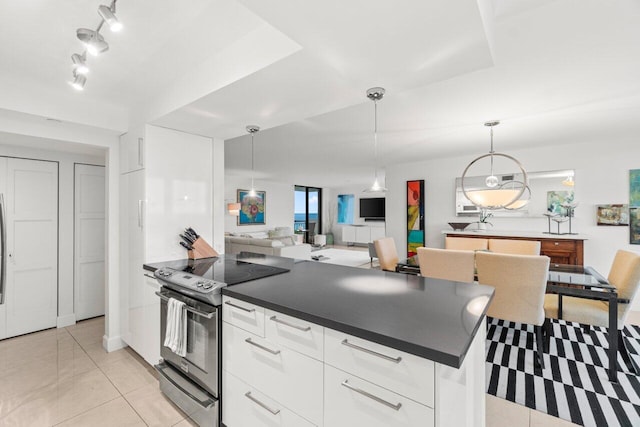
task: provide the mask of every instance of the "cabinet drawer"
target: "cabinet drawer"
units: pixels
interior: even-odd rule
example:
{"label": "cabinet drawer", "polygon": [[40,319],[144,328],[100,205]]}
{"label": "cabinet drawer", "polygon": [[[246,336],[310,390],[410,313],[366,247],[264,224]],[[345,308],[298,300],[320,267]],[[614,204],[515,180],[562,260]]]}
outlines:
{"label": "cabinet drawer", "polygon": [[299,415],[317,425],[322,425],[322,405],[323,363],[224,322],[223,327],[223,369],[236,376],[261,392],[290,409]]}
{"label": "cabinet drawer", "polygon": [[567,251],[572,252],[576,250],[576,246],[575,242],[571,241],[553,240],[543,240],[541,243],[541,252],[546,251]]}
{"label": "cabinet drawer", "polygon": [[326,366],[325,373],[325,390],[324,394],[325,406],[325,426],[337,427],[346,426],[391,427],[431,427],[435,425],[434,410],[390,391],[330,366]]}
{"label": "cabinet drawer", "polygon": [[222,319],[226,322],[257,335],[261,337],[265,337],[264,322],[264,308],[250,303],[225,296],[223,296],[222,311]]}
{"label": "cabinet drawer", "polygon": [[222,412],[224,424],[228,427],[262,426],[264,425],[278,427],[310,427],[315,426],[287,408],[247,384],[233,375],[225,371],[223,375],[223,383],[224,395]]}
{"label": "cabinet drawer", "polygon": [[324,335],[324,327],[290,316],[266,309],[265,312],[265,333],[267,339],[289,348],[307,355],[321,361],[323,360]]}
{"label": "cabinet drawer", "polygon": [[357,376],[430,407],[434,407],[434,363],[429,360],[365,340],[340,332],[325,328],[325,363]]}

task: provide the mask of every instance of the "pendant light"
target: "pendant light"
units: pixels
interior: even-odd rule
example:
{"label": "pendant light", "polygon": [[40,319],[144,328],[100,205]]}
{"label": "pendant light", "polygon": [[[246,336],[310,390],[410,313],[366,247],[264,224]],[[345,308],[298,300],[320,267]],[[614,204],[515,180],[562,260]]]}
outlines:
{"label": "pendant light", "polygon": [[[515,209],[520,208],[526,205],[529,199],[522,199],[523,194],[528,190],[530,195],[530,190],[528,186],[528,179],[526,171],[519,161],[510,155],[495,152],[493,144],[493,128],[499,124],[498,120],[485,123],[491,130],[491,145],[490,152],[480,156],[473,160],[465,169],[462,176],[462,190],[466,198],[470,200],[473,204],[481,208],[490,210],[501,209]],[[513,179],[501,183],[499,178],[494,174],[494,161],[497,157],[509,160],[517,166],[518,172],[513,174],[514,178],[518,173],[522,178],[522,180]],[[489,173],[484,180],[484,184],[479,186],[479,188],[471,188],[469,184],[470,179],[467,174],[472,166],[485,159],[489,159]]]}
{"label": "pendant light", "polygon": [[260,130],[260,127],[256,125],[246,125],[246,129],[251,135],[251,186],[250,190],[248,194],[249,197],[256,197],[256,191],[254,185],[254,134]]}
{"label": "pendant light", "polygon": [[367,90],[366,95],[368,99],[374,101],[374,181],[371,187],[368,188],[362,191],[364,192],[371,193],[381,192],[385,192],[388,190],[383,186],[381,186],[378,180],[377,150],[377,102],[382,99],[385,93],[385,89],[381,87],[375,87]]}

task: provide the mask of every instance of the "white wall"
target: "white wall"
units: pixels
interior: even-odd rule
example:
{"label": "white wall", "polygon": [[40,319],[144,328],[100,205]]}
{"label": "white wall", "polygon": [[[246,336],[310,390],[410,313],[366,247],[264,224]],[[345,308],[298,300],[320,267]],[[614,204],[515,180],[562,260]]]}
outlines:
{"label": "white wall", "polygon": [[105,157],[56,151],[51,151],[11,145],[4,145],[0,135],[0,156],[5,156],[54,161],[58,161],[59,187],[59,230],[58,253],[59,258],[58,275],[58,327],[68,326],[75,323],[74,306],[74,264],[74,163],[81,163],[99,165],[105,165]]}
{"label": "white wall", "polygon": [[[373,221],[365,222],[364,219],[359,217],[359,207],[361,198],[371,198],[386,197],[386,193],[364,193],[363,190],[367,187],[366,183],[361,185],[353,185],[336,188],[332,188],[330,201],[334,203],[336,210],[337,208],[337,199],[338,195],[354,195],[354,218],[353,225],[367,225],[373,227],[385,227],[387,221]],[[334,237],[336,244],[346,245],[346,242],[343,242],[341,238],[343,225],[337,223],[337,211],[335,217],[335,222],[333,229]],[[387,198],[386,203],[387,216],[388,216],[389,202]],[[327,201],[324,202],[328,205]]]}
{"label": "white wall", "polygon": [[[636,140],[629,139],[597,143],[570,144],[527,149],[508,153],[520,160],[528,171],[540,171],[562,169],[576,169],[575,200],[579,202],[573,223],[573,231],[589,236],[584,247],[584,262],[606,275],[618,248],[640,253],[640,245],[629,245],[629,227],[596,226],[595,205],[611,203],[628,203],[629,193],[629,169],[640,169],[640,146]],[[387,167],[386,182],[388,188],[386,209],[388,234],[395,238],[398,251],[402,253],[406,248],[406,203],[405,188],[407,180],[425,179],[425,206],[426,246],[442,247],[444,239],[440,231],[450,229],[446,222],[456,221],[454,203],[454,179],[462,174],[464,168],[478,153],[451,158],[435,159]],[[547,230],[547,219],[543,217],[530,218],[491,218],[495,230],[516,230],[541,232]],[[640,299],[636,299],[635,309],[640,309]]]}
{"label": "white wall", "polygon": [[[265,204],[265,225],[237,225],[237,217],[225,213],[225,232],[244,232],[259,231],[273,228],[279,226],[284,226],[293,227],[294,217],[294,184],[286,184],[255,179],[254,183],[256,191],[266,191]],[[237,199],[237,189],[248,190],[251,184],[250,176],[244,177],[225,175],[225,210],[226,208],[226,203],[234,203]]]}

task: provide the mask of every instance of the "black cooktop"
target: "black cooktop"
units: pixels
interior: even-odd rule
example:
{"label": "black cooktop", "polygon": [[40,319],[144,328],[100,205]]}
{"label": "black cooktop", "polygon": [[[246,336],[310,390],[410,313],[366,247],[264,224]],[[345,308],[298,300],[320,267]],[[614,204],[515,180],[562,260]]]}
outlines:
{"label": "black cooktop", "polygon": [[[241,256],[235,255],[223,255],[218,256],[220,257],[195,260],[186,259],[145,265],[145,267],[151,267],[152,271],[161,267],[169,267],[173,269],[190,273],[194,275],[221,282],[232,285],[288,272],[289,269],[277,266],[245,261]],[[255,255],[246,258],[247,260],[256,261]]]}

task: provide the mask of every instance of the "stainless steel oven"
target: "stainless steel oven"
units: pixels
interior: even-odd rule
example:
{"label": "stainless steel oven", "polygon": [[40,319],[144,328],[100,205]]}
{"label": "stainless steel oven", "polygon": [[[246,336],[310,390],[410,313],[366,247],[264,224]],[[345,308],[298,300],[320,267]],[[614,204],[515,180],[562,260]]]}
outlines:
{"label": "stainless steel oven", "polygon": [[167,347],[161,344],[161,355],[164,361],[155,367],[160,375],[160,386],[162,391],[188,415],[201,426],[218,426],[219,410],[219,388],[220,362],[219,358],[220,334],[220,312],[216,307],[174,291],[162,286],[161,291],[157,293],[161,300],[161,340],[164,340],[167,322],[167,302],[170,297],[185,303],[187,323],[187,347],[185,356],[180,356],[172,351]]}

